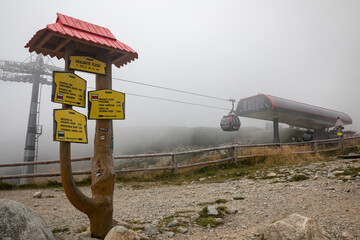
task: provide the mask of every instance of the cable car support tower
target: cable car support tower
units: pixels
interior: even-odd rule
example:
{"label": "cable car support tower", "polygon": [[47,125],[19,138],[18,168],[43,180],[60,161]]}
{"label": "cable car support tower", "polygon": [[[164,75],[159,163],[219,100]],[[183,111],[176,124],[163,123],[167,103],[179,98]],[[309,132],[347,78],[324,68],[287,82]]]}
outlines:
{"label": "cable car support tower", "polygon": [[[23,83],[32,83],[32,91],[29,114],[27,131],[25,143],[24,158],[24,162],[32,162],[37,161],[38,153],[38,139],[42,132],[42,125],[39,125],[40,97],[42,84],[48,85],[52,85],[52,77],[53,71],[61,71],[64,69],[49,65],[44,63],[44,59],[42,55],[35,56],[31,55],[28,59],[23,62],[19,62],[0,60],[0,80],[5,81]],[[28,165],[23,167],[22,174],[34,174],[34,165]],[[21,185],[32,181],[29,179],[30,178],[24,178],[20,180]]]}

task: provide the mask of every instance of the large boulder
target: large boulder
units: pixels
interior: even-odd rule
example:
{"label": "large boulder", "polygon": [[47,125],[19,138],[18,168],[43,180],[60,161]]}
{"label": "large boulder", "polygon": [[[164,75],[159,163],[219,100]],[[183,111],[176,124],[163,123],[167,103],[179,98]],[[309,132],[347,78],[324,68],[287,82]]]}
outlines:
{"label": "large boulder", "polygon": [[133,231],[126,228],[122,226],[115,226],[109,231],[104,240],[139,240],[141,239],[139,235]]}
{"label": "large boulder", "polygon": [[43,219],[35,212],[24,205],[20,203],[10,200],[4,199],[0,199],[0,239],[9,240],[15,239],[18,240],[26,240],[30,239],[45,240],[55,240],[51,230],[47,226]]}
{"label": "large boulder", "polygon": [[295,213],[284,219],[271,224],[264,230],[264,234],[263,239],[270,240],[328,240],[333,238],[326,231],[326,230],[321,227],[317,224],[313,220],[309,218]]}

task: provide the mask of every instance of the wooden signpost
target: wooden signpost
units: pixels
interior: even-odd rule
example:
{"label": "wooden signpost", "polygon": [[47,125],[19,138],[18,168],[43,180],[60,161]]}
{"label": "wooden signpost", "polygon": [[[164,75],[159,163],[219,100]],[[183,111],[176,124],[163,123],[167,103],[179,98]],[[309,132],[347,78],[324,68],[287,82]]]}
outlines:
{"label": "wooden signpost", "polygon": [[87,126],[86,128],[87,123],[86,116],[77,112],[73,110],[63,109],[65,110],[54,109],[54,133],[53,135],[54,141],[72,142],[81,143],[88,143],[87,136]]}
{"label": "wooden signpost", "polygon": [[85,107],[86,85],[86,81],[77,75],[70,72],[61,72],[57,71],[53,73],[53,77],[52,96],[51,98],[53,102],[65,104],[74,106]]}
{"label": "wooden signpost", "polygon": [[104,90],[93,91],[89,91],[88,102],[88,119],[125,119],[125,94],[120,92],[115,91],[108,89],[102,89]]}
{"label": "wooden signpost", "polygon": [[106,75],[106,64],[103,62],[93,58],[84,56],[69,56],[69,69],[78,70],[86,72],[94,73],[99,74]]}
{"label": "wooden signpost", "polygon": [[[115,177],[115,173],[113,161],[113,128],[112,119],[124,119],[125,115],[124,111],[125,95],[112,90],[112,75],[111,68],[112,64],[120,67],[138,58],[137,53],[130,47],[115,38],[109,29],[57,13],[58,17],[56,23],[46,25],[46,28],[39,30],[25,46],[29,51],[64,59],[66,72],[54,73],[54,86],[51,101],[62,104],[62,109],[54,110],[54,140],[60,142],[60,163],[62,183],[67,197],[74,206],[88,216],[90,221],[90,230],[93,237],[104,239],[106,235],[113,225],[113,196]],[[98,90],[98,102],[92,101],[96,98],[91,98],[89,112],[94,113],[89,119],[96,119],[94,146],[94,158],[92,162],[91,171],[92,182],[91,186],[92,192],[92,197],[85,196],[75,184],[72,174],[71,161],[71,143],[87,143],[86,126],[86,117],[72,110],[72,106],[84,107],[86,85],[74,74],[74,70],[86,71],[96,74],[96,93]]]}

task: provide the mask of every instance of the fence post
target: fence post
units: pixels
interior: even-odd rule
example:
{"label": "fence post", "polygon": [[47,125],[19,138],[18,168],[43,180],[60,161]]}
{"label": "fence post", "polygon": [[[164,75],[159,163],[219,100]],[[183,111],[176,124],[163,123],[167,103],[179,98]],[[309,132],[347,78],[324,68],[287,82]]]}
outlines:
{"label": "fence post", "polygon": [[237,146],[234,146],[234,161],[236,164],[237,160]]}
{"label": "fence post", "polygon": [[[227,148],[227,158],[230,158],[232,154],[232,148]],[[226,161],[229,163],[232,161],[230,160]]]}
{"label": "fence post", "polygon": [[342,155],[344,152],[344,138],[341,136],[340,136],[339,141],[339,145]]}
{"label": "fence post", "polygon": [[175,174],[176,174],[178,170],[177,161],[177,155],[173,153],[172,154],[172,173]]}
{"label": "fence post", "polygon": [[315,156],[317,154],[318,150],[318,145],[316,140],[313,145],[313,149]]}

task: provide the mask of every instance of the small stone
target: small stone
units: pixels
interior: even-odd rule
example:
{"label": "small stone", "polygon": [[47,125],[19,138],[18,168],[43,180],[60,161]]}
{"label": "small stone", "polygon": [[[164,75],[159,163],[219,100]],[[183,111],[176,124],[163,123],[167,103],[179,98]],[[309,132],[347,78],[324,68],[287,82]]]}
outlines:
{"label": "small stone", "polygon": [[34,207],[38,207],[39,205],[39,204],[35,202],[33,205]]}
{"label": "small stone", "polygon": [[56,211],[57,209],[57,207],[54,207],[53,210]]}
{"label": "small stone", "polygon": [[184,227],[181,227],[181,226],[177,228],[177,232],[184,234],[184,233],[188,232],[188,229]]}
{"label": "small stone", "polygon": [[178,225],[179,222],[176,220],[174,220],[168,224],[167,225],[168,228],[174,227],[174,226]]}
{"label": "small stone", "polygon": [[354,235],[353,237],[350,233],[346,232],[342,232],[341,237],[341,239],[346,240],[350,240],[354,239]]}
{"label": "small stone", "polygon": [[87,231],[80,233],[76,235],[77,239],[91,238],[91,231]]}
{"label": "small stone", "polygon": [[200,215],[198,214],[196,214],[192,216],[189,218],[193,221],[194,221],[200,217]]}
{"label": "small stone", "polygon": [[215,221],[218,223],[222,224],[224,221],[222,218],[215,218]]}
{"label": "small stone", "polygon": [[335,174],[333,175],[342,174],[345,172],[341,170],[337,170],[331,173]]}
{"label": "small stone", "polygon": [[122,226],[129,229],[131,228],[130,224],[124,221],[118,220],[113,220],[116,221],[116,225]]}
{"label": "small stone", "polygon": [[344,176],[344,179],[349,180],[353,177],[350,175],[346,175],[348,176]]}
{"label": "small stone", "polygon": [[275,177],[278,175],[276,173],[272,172],[269,173],[265,176],[268,177]]}
{"label": "small stone", "polygon": [[213,206],[209,206],[207,207],[208,211],[208,215],[213,216],[217,216],[219,214],[215,207]]}
{"label": "small stone", "polygon": [[238,212],[239,211],[231,207],[227,209],[229,210],[228,211],[232,214],[234,214]]}
{"label": "small stone", "polygon": [[209,232],[211,228],[211,225],[209,223],[206,227],[206,230],[204,231]]}
{"label": "small stone", "polygon": [[164,235],[169,238],[170,238],[174,237],[175,233],[174,232],[170,232],[168,231],[169,232],[164,232],[163,235]]}
{"label": "small stone", "polygon": [[251,239],[258,240],[263,239],[262,236],[263,238],[263,234],[259,233],[252,233],[251,238]]}
{"label": "small stone", "polygon": [[145,234],[146,234],[150,237],[156,235],[160,234],[159,233],[159,232],[156,226],[152,224],[147,224],[144,226],[144,230]]}
{"label": "small stone", "polygon": [[143,233],[139,233],[138,236],[139,234],[140,240],[149,240],[149,237]]}
{"label": "small stone", "polygon": [[122,226],[115,226],[109,231],[104,240],[122,239],[131,240],[140,240],[140,238],[137,233]]}
{"label": "small stone", "polygon": [[33,198],[42,198],[42,192],[40,191],[36,192],[35,192],[33,196]]}
{"label": "small stone", "polygon": [[205,178],[200,178],[199,181],[203,181],[207,179]]}

